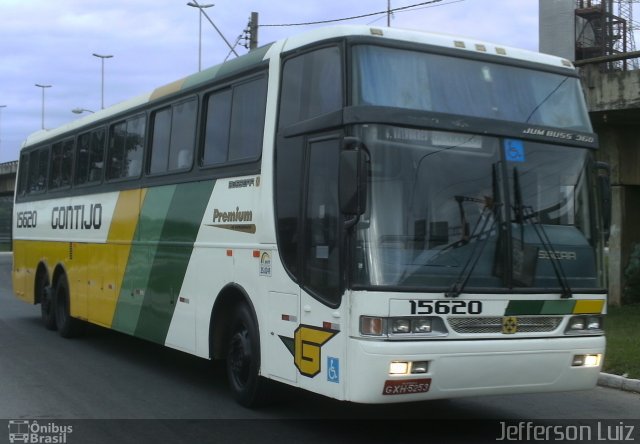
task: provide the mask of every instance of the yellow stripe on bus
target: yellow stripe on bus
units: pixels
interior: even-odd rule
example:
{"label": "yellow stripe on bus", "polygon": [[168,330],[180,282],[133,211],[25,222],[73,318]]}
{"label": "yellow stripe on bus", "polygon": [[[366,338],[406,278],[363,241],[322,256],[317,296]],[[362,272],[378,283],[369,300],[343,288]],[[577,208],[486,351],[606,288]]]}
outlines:
{"label": "yellow stripe on bus", "polygon": [[604,306],[604,300],[577,300],[573,310],[573,314],[601,314]]}
{"label": "yellow stripe on bus", "polygon": [[91,262],[97,265],[103,278],[103,281],[95,293],[90,291],[89,317],[90,321],[107,327],[111,326],[124,275],[139,217],[140,207],[146,191],[138,189],[120,192],[107,238],[106,254],[101,254],[95,250],[96,255],[92,258]]}

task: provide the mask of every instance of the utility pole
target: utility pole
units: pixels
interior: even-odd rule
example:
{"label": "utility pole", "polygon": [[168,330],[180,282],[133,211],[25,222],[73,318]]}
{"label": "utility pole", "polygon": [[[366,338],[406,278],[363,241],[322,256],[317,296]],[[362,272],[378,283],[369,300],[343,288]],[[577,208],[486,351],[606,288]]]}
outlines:
{"label": "utility pole", "polygon": [[249,51],[256,49],[258,46],[258,12],[252,12],[251,15],[249,25]]}
{"label": "utility pole", "polygon": [[391,23],[391,0],[387,0],[387,27],[389,27],[391,26],[390,21]]}

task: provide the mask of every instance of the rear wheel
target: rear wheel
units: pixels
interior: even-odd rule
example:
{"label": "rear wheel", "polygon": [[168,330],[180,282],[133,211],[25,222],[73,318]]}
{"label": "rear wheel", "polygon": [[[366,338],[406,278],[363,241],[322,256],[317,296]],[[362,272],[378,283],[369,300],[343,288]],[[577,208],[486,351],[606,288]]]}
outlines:
{"label": "rear wheel", "polygon": [[55,289],[54,298],[55,321],[60,335],[65,338],[75,337],[82,333],[84,325],[81,321],[70,316],[69,299],[69,289],[66,275],[62,274],[59,278]]}
{"label": "rear wheel", "polygon": [[266,403],[269,393],[269,381],[259,375],[260,365],[260,347],[258,327],[251,312],[247,305],[241,304],[235,311],[228,337],[228,351],[226,363],[227,373],[230,387],[237,402],[246,407],[257,407]]}

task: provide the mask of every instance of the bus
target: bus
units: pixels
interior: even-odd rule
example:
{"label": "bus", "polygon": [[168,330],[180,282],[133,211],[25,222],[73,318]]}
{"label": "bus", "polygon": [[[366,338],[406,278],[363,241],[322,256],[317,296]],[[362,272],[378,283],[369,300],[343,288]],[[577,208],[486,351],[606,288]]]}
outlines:
{"label": "bus", "polygon": [[14,210],[13,287],[18,298],[41,307],[42,323],[65,338],[80,334],[88,322],[208,359],[225,360],[231,394],[243,406],[257,406],[283,383],[339,400],[361,403],[391,403],[483,395],[581,390],[595,387],[606,350],[603,325],[607,296],[602,254],[608,225],[606,168],[596,160],[597,139],[592,130],[577,72],[569,60],[461,37],[365,26],[339,26],[316,29],[263,46],[242,56],[54,129],[29,135],[21,150]]}

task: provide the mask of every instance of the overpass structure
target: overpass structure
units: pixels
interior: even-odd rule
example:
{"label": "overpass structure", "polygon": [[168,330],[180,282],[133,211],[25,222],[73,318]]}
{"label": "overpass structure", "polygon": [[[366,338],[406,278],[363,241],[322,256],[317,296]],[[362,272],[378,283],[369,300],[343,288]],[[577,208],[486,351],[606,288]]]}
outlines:
{"label": "overpass structure", "polygon": [[609,163],[611,167],[612,201],[612,224],[609,242],[608,272],[609,282],[609,304],[621,304],[625,285],[624,270],[628,264],[633,246],[640,241],[640,71],[638,62],[640,53],[635,47],[633,32],[637,25],[633,19],[634,4],[639,0],[539,0],[539,17],[540,51],[566,58],[574,62],[580,72],[592,123],[600,141],[599,160]]}
{"label": "overpass structure", "polygon": [[17,160],[0,164],[0,251],[7,251],[11,249],[12,220],[13,198],[18,164]]}

